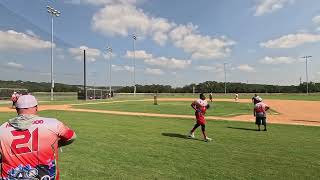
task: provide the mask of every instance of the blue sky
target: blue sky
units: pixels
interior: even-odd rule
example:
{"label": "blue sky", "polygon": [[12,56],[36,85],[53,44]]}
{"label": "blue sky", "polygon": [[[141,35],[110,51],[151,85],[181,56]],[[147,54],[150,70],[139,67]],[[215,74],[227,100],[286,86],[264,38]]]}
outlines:
{"label": "blue sky", "polygon": [[320,49],[320,0],[230,0],[226,1],[216,0],[187,1],[177,0],[90,0],[40,1],[0,0],[0,79],[7,80],[50,81],[50,35],[51,31],[50,16],[46,11],[46,5],[50,5],[62,12],[60,17],[54,19],[54,33],[55,41],[54,60],[54,76],[55,82],[82,84],[82,49],[87,49],[88,66],[88,85],[109,85],[109,57],[106,53],[107,46],[112,47],[112,85],[133,85],[133,32],[138,36],[135,42],[136,66],[136,84],[169,84],[175,86],[181,86],[191,83],[199,83],[207,80],[224,81],[223,63],[227,63],[227,81],[238,82],[278,84],[284,85],[298,84],[300,77],[305,81],[305,63],[301,57],[307,55],[313,56],[309,62],[309,80],[319,82],[320,76],[319,47]]}

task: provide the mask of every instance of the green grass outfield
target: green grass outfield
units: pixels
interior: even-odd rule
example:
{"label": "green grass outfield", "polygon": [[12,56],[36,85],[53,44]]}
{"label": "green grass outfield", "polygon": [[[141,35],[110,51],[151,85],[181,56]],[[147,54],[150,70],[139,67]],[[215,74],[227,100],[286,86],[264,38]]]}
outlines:
{"label": "green grass outfield", "polygon": [[[270,99],[291,100],[295,100],[316,101],[320,101],[320,93],[310,93],[309,95],[303,94],[299,94],[293,93],[291,94],[285,93],[281,94],[257,94],[259,95],[264,99]],[[55,105],[64,104],[74,104],[78,103],[95,102],[95,100],[90,100],[86,101],[80,100],[65,100],[59,99],[51,102],[50,100],[42,101],[38,102],[43,105],[48,105],[57,104]],[[124,100],[130,100],[145,99],[149,99],[153,98],[153,95],[143,95],[137,94],[136,98],[132,95],[121,95],[117,96],[112,99],[102,100],[96,100],[99,101],[103,101]],[[190,94],[186,93],[188,94],[158,94],[158,98],[192,98],[196,99],[200,96],[199,95],[198,93],[194,95]],[[234,99],[234,94],[226,94],[228,95],[220,94],[214,94],[213,99],[220,98]],[[247,94],[241,94],[239,95],[240,99],[251,99],[254,94],[255,93],[249,93]],[[7,101],[2,101],[1,99],[0,103],[0,107],[7,106],[11,106],[11,103]],[[208,99],[209,94],[207,93],[206,95]]]}
{"label": "green grass outfield", "polygon": [[[258,95],[264,99],[270,99],[291,100],[295,100],[316,101],[320,101],[320,93],[309,93],[309,95],[308,95],[304,93],[266,93],[257,93]],[[171,94],[158,94],[158,97],[161,98],[199,98],[199,93],[193,94],[195,95],[188,93],[185,94],[181,93],[173,94],[175,93]],[[214,99],[218,98],[219,99],[223,98],[230,99],[234,99],[235,94],[233,93],[224,94],[222,93],[214,93],[213,96]],[[240,93],[239,96],[240,99],[251,99],[254,95],[256,93]],[[137,97],[152,98],[153,98],[153,95],[146,96],[140,95],[138,93]],[[133,95],[127,96],[129,95],[123,95],[120,97],[124,97],[126,96],[129,98]],[[205,93],[206,97],[209,98],[209,93]]]}
{"label": "green grass outfield", "polygon": [[[67,112],[61,111],[43,111],[40,115],[58,118],[73,128],[77,133],[77,139],[74,144],[63,148],[63,153],[60,153],[59,165],[61,169],[61,179],[65,180],[82,179],[80,180],[96,179],[196,179],[309,179],[319,179],[320,173],[319,169],[320,165],[320,127],[315,127],[280,125],[270,125],[267,132],[259,132],[252,130],[256,127],[251,123],[220,121],[209,121],[207,125],[207,134],[215,140],[208,143],[198,140],[186,139],[184,135],[193,125],[193,120],[126,116],[118,116],[94,113]],[[16,114],[13,113],[0,113],[2,122]],[[200,138],[200,130],[196,130],[196,136]]]}
{"label": "green grass outfield", "polygon": [[[153,105],[153,101],[130,101],[126,102],[119,102],[102,104],[98,104],[78,105],[73,107],[80,108],[88,109],[109,110],[117,111],[136,112],[150,113],[169,114],[190,115],[194,115],[194,112],[190,106],[191,102],[179,101],[181,102],[158,102],[158,105]],[[223,102],[222,102],[213,102],[215,103],[210,103],[211,107],[207,111],[206,116],[231,116],[247,114],[252,114],[252,104],[248,103]]]}

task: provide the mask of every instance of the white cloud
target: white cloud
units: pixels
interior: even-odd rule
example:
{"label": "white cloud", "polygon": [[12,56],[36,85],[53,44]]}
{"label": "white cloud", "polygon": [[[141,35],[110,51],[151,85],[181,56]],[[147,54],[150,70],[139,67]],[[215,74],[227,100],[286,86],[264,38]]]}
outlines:
{"label": "white cloud", "polygon": [[157,66],[164,68],[173,69],[184,69],[191,65],[191,60],[179,60],[174,58],[160,57],[155,57],[157,58],[145,59],[144,61],[145,63],[150,65]]}
{"label": "white cloud", "polygon": [[297,61],[297,59],[290,57],[271,57],[267,56],[265,57],[259,61],[262,64],[291,64]]}
{"label": "white cloud", "polygon": [[212,71],[216,68],[212,66],[199,66],[195,68],[197,69],[195,70],[206,71]]}
{"label": "white cloud", "polygon": [[9,62],[6,64],[4,65],[8,68],[15,69],[22,69],[25,67],[21,64],[20,64],[13,62]]}
{"label": "white cloud", "polygon": [[[136,52],[136,58],[139,59],[143,59],[145,63],[149,65],[156,66],[164,68],[173,69],[184,69],[191,65],[192,60],[181,60],[173,58],[161,57],[155,57],[151,54],[150,54],[143,50],[134,51]],[[127,51],[125,57],[128,58],[133,58],[133,52],[131,51]]]}
{"label": "white cloud", "polygon": [[255,16],[259,16],[264,15],[264,14],[273,12],[282,8],[286,5],[290,3],[294,2],[294,0],[260,0],[260,1],[256,7],[255,8]]}
{"label": "white cloud", "polygon": [[129,34],[129,32],[134,32],[140,36],[151,36],[159,45],[164,45],[167,39],[167,32],[172,28],[173,24],[169,23],[166,19],[162,18],[150,17],[144,13],[141,9],[137,9],[135,6],[128,4],[115,4],[106,6],[93,16],[92,21],[92,29],[105,35],[109,35],[113,36],[118,35],[126,38]]}
{"label": "white cloud", "polygon": [[144,13],[142,9],[139,9],[133,5],[126,4],[126,5],[113,4],[106,6],[95,14],[92,19],[92,29],[105,35],[110,36],[119,36],[126,37],[130,35],[130,33],[134,32],[142,38],[147,37],[151,37],[158,45],[165,45],[168,41],[174,44],[176,47],[181,48],[186,52],[191,54],[193,59],[215,59],[227,57],[231,51],[230,47],[236,43],[222,36],[218,38],[202,35],[198,31],[198,27],[190,23],[186,25],[179,25],[164,18],[154,17]]}
{"label": "white cloud", "polygon": [[313,20],[314,25],[318,26],[317,28],[316,26],[316,31],[320,31],[320,15],[313,17],[312,22]]}
{"label": "white cloud", "polygon": [[239,66],[235,68],[241,71],[248,72],[255,72],[255,69],[249,65],[247,64],[241,64],[243,65],[239,65]]}
{"label": "white cloud", "polygon": [[126,71],[133,72],[134,68],[135,67],[129,66],[124,66],[112,65],[112,70],[115,71]]}
{"label": "white cloud", "polygon": [[[109,59],[110,57],[110,56],[109,52],[102,53],[101,51],[101,53],[104,59]],[[111,54],[111,58],[113,58],[117,57],[117,54],[113,52]]]}
{"label": "white cloud", "polygon": [[[146,51],[142,50],[136,50],[135,53],[135,58],[138,59],[146,59],[154,57],[151,55],[153,54],[148,54]],[[134,52],[132,51],[126,51],[126,53],[125,57],[128,58],[133,58],[134,56]]]}
{"label": "white cloud", "polygon": [[32,30],[26,30],[26,34],[27,34],[33,37],[40,39],[40,36],[36,35]]}
{"label": "white cloud", "polygon": [[97,61],[95,60],[101,55],[101,51],[97,49],[86,47],[88,46],[81,46],[78,48],[69,48],[69,52],[71,55],[72,56],[77,60],[82,60],[83,58],[83,50],[86,50],[86,60],[90,61],[91,62]]}
{"label": "white cloud", "polygon": [[201,71],[208,71],[219,72],[223,72],[224,70],[223,64],[217,64],[213,66],[206,66],[200,65],[202,66],[198,66],[194,69]]}
{"label": "white cloud", "polygon": [[165,73],[160,69],[156,69],[146,68],[145,72],[146,74],[155,75],[162,75]]}
{"label": "white cloud", "polygon": [[312,22],[313,20],[313,23],[317,25],[318,24],[320,24],[320,15],[313,17]]}
{"label": "white cloud", "polygon": [[0,30],[0,50],[16,50],[29,51],[42,49],[46,49],[51,47],[51,42],[42,40],[38,37],[29,35],[24,33],[17,32],[13,30],[3,31]]}
{"label": "white cloud", "polygon": [[308,43],[316,42],[320,41],[320,35],[316,34],[299,33],[297,34],[291,34],[283,36],[277,39],[267,41],[267,42],[260,43],[260,46],[267,48],[291,48],[296,47],[303,44]]}
{"label": "white cloud", "polygon": [[197,29],[198,27],[191,24],[186,25],[180,25],[173,29],[170,33],[170,37],[176,47],[182,48],[186,52],[191,54],[192,59],[214,59],[223,58],[229,56],[231,51],[230,47],[236,43],[234,41],[230,40],[225,37],[218,38],[214,38],[209,36],[204,36],[198,33]]}

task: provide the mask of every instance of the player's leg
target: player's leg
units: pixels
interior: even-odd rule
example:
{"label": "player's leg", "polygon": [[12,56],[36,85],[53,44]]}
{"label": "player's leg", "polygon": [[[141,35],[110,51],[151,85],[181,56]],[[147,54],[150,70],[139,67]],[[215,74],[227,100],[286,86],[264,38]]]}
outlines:
{"label": "player's leg", "polygon": [[190,138],[195,138],[194,132],[200,125],[201,124],[196,123],[193,128],[190,132],[188,136]]}
{"label": "player's leg", "polygon": [[264,131],[268,131],[267,130],[266,126],[267,127],[266,121],[266,117],[265,117],[263,118],[262,119],[262,123],[264,126]]}
{"label": "player's leg", "polygon": [[258,131],[260,131],[260,129],[261,121],[259,117],[256,117],[256,124],[258,128]]}
{"label": "player's leg", "polygon": [[202,133],[205,141],[211,141],[212,139],[207,136],[206,133],[205,128],[205,124],[202,124],[201,127]]}

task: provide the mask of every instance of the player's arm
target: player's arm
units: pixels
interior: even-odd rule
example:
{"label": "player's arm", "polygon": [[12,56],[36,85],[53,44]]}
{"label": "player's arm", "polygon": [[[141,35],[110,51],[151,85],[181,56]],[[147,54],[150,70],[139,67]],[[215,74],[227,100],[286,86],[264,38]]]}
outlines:
{"label": "player's arm", "polygon": [[196,101],[194,101],[195,102],[192,102],[191,106],[194,110],[198,110],[196,108]]}
{"label": "player's arm", "polygon": [[76,133],[71,129],[62,123],[60,121],[60,124],[58,126],[58,135],[60,139],[58,142],[58,145],[59,147],[68,145],[72,143],[73,143],[76,138]]}
{"label": "player's arm", "polygon": [[255,118],[256,115],[255,106],[253,109],[253,114]]}
{"label": "player's arm", "polygon": [[265,111],[267,111],[271,108],[270,107],[266,105],[265,107]]}

